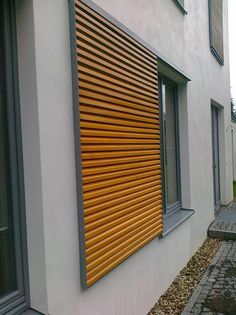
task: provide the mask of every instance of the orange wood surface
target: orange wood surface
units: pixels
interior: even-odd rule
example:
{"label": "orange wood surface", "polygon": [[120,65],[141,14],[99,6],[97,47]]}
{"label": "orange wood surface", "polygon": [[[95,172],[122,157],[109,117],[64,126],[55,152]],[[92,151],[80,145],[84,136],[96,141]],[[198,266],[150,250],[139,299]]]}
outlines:
{"label": "orange wood surface", "polygon": [[140,43],[79,0],[75,0],[75,7],[77,57],[78,69],[79,116],[82,174],[84,238],[85,243],[87,286],[91,285],[135,252],[161,233],[163,228],[162,201],[162,185],[159,110],[157,57]]}

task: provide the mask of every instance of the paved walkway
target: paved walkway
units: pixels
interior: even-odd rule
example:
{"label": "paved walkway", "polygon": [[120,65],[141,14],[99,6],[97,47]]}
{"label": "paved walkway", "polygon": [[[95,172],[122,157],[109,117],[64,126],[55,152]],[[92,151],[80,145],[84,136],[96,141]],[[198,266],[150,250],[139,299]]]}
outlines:
{"label": "paved walkway", "polygon": [[219,239],[229,240],[228,239],[236,240],[236,203],[234,202],[227,206],[221,207],[221,208],[218,214],[215,219],[210,226],[208,232],[209,237]]}
{"label": "paved walkway", "polygon": [[236,315],[236,241],[229,240],[231,241],[224,241],[213,260],[210,266],[193,294],[183,312],[182,315],[198,314],[207,315]]}
{"label": "paved walkway", "polygon": [[236,315],[236,202],[229,204],[229,206],[221,208],[217,216],[210,226],[208,233],[210,237],[224,240],[221,246],[202,279],[190,299],[182,314],[183,315],[197,314],[208,315]]}

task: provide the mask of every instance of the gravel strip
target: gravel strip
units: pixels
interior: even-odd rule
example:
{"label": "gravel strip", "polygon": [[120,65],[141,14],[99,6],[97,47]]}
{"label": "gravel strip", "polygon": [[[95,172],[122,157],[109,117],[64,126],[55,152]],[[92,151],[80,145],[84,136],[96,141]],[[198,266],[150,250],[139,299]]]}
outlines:
{"label": "gravel strip", "polygon": [[185,306],[192,294],[195,288],[201,279],[209,265],[210,265],[211,261],[219,248],[222,242],[222,241],[211,239],[208,238],[189,261],[186,266],[179,274],[172,283],[165,293],[161,296],[159,300],[156,304],[148,314],[149,315],[179,315],[183,310]]}

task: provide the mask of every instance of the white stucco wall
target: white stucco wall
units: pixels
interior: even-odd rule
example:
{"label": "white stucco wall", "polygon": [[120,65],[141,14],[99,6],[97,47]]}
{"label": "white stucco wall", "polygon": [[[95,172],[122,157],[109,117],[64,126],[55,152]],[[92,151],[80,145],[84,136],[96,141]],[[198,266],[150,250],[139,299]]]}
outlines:
{"label": "white stucco wall", "polygon": [[86,291],[82,291],[80,287],[79,247],[78,232],[72,97],[68,0],[22,0],[18,2],[17,13],[20,89],[22,119],[28,241],[30,285],[32,307],[46,314],[55,315],[145,315],[169,285],[207,235],[207,229],[214,216],[211,137],[211,98],[225,108],[220,111],[220,133],[221,193],[222,204],[226,204],[232,200],[232,184],[230,116],[230,92],[227,35],[227,5],[225,0],[224,8],[225,66],[221,67],[210,52],[208,26],[208,0],[185,0],[188,15],[184,16],[172,0],[128,0],[124,1],[96,0],[95,2],[155,48],[163,55],[181,68],[192,80],[188,85],[179,87],[180,99],[181,173],[183,206],[195,209],[195,215],[161,240],[155,239]]}

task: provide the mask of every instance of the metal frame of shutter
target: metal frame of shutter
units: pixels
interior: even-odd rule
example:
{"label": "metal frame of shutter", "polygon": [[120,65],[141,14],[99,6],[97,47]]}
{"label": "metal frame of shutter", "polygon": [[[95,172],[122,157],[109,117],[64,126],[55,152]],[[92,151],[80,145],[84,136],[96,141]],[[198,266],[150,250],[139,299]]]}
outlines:
{"label": "metal frame of shutter", "polygon": [[224,61],[224,51],[223,30],[223,0],[209,0],[209,27],[210,47],[212,52],[215,56],[220,64],[223,65]]}
{"label": "metal frame of shutter", "polygon": [[74,73],[74,82],[78,82],[74,96],[77,100],[77,105],[75,109],[75,138],[78,161],[78,186],[80,247],[82,287],[86,289],[154,238],[162,233],[163,227],[163,212],[161,154],[161,142],[159,113],[157,56],[139,42],[81,0],[75,0],[72,8],[74,20],[71,28],[75,42],[72,48],[75,52],[74,61],[77,65],[77,73]]}

